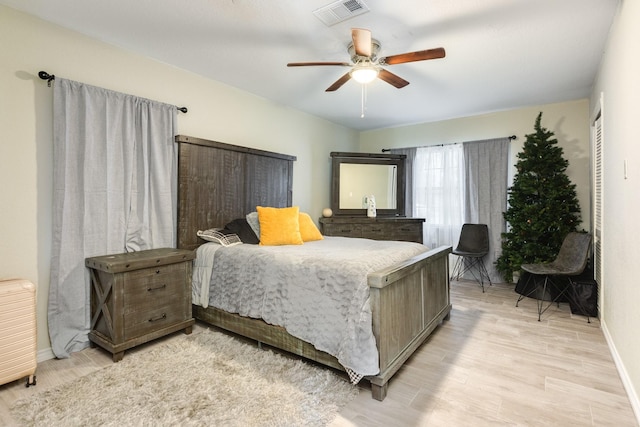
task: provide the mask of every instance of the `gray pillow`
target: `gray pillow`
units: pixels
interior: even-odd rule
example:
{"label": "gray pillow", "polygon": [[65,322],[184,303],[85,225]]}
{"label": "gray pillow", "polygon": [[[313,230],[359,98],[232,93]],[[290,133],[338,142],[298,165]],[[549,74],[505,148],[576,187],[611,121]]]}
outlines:
{"label": "gray pillow", "polygon": [[256,236],[260,239],[260,227],[258,213],[256,212],[252,212],[246,215],[246,219],[248,223],[254,232]]}

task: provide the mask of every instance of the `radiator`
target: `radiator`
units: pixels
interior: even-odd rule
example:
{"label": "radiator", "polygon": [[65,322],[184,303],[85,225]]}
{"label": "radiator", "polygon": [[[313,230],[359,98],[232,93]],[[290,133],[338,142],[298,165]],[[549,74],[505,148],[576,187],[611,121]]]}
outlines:
{"label": "radiator", "polygon": [[16,279],[0,281],[0,385],[23,378],[27,378],[26,383],[27,387],[36,383],[35,372],[37,363],[36,326],[36,308],[35,285],[27,280]]}

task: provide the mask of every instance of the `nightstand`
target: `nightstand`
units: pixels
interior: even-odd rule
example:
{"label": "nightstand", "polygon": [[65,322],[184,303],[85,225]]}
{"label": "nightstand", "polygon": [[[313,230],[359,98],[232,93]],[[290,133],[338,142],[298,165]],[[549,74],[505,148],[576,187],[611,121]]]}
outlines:
{"label": "nightstand", "polygon": [[192,261],[196,255],[194,251],[179,249],[163,248],[135,252],[86,258],[85,265],[89,268],[91,279],[91,318],[89,338],[91,343],[99,346],[112,353],[114,363],[123,359],[125,350],[180,330],[190,335],[195,321],[192,317],[191,300],[191,283]]}

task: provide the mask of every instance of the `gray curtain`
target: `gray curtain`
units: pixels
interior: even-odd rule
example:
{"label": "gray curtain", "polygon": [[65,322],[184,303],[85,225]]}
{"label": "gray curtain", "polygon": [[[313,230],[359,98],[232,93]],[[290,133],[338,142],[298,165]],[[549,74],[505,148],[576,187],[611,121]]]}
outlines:
{"label": "gray curtain", "polygon": [[412,211],[413,204],[413,168],[417,150],[416,146],[408,148],[398,148],[390,149],[390,153],[395,154],[402,154],[406,155],[405,168],[405,216],[410,217],[413,215]]}
{"label": "gray curtain", "polygon": [[54,123],[53,240],[48,312],[49,334],[55,357],[64,357],[87,346],[90,323],[90,289],[89,276],[84,264],[86,257],[164,247],[176,247],[177,149],[174,139],[176,133],[176,107],[63,79],[56,78],[54,86]]}
{"label": "gray curtain", "polygon": [[489,230],[490,250],[489,254],[485,259],[485,265],[492,281],[499,282],[503,281],[502,277],[495,268],[495,262],[501,252],[501,235],[507,228],[502,214],[506,210],[507,202],[507,175],[510,138],[499,138],[486,140],[465,142],[463,145],[465,161],[465,178],[466,182],[464,219],[466,223],[478,223],[487,224]]}

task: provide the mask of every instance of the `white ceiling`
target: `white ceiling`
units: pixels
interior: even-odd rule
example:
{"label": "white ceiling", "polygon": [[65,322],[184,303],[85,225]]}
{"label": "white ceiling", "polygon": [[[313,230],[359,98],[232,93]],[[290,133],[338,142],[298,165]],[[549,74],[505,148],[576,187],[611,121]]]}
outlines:
{"label": "white ceiling", "polygon": [[[515,108],[583,98],[589,95],[619,0],[362,0],[371,11],[329,27],[314,16],[313,11],[332,2],[327,0],[1,0],[1,4],[20,10],[103,41],[247,91],[270,100],[358,130],[375,129],[455,118]],[[342,67],[287,68],[287,62],[330,61],[350,61],[346,50],[352,27],[368,28],[382,45],[379,57],[438,47],[446,48],[446,58],[390,66],[386,69],[410,81],[409,85],[399,90],[379,79],[368,86],[365,117],[361,118],[361,86],[352,80],[335,92],[328,93],[324,90],[348,70]]]}

